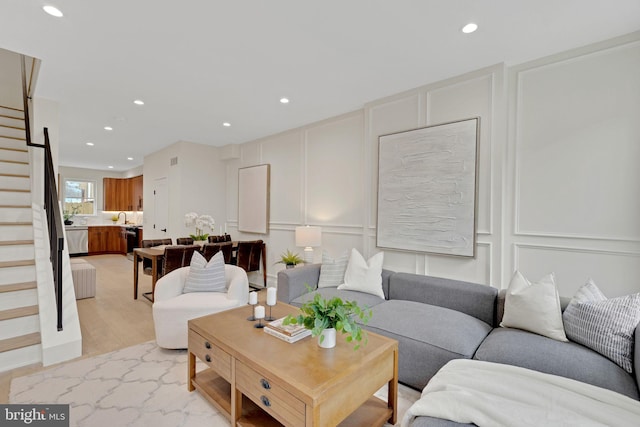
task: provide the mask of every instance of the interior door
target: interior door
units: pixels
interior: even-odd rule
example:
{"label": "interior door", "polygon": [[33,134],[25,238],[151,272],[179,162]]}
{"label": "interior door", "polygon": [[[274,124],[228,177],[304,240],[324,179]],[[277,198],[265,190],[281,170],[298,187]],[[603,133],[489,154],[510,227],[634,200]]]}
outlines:
{"label": "interior door", "polygon": [[167,177],[154,179],[154,207],[153,230],[154,237],[162,238],[166,237],[167,233],[169,211]]}

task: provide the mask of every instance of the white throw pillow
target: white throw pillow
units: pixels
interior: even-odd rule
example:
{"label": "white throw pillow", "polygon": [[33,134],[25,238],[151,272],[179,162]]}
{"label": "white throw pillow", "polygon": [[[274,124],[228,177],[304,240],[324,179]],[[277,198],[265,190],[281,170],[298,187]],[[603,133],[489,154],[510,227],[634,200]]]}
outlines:
{"label": "white throw pillow", "polygon": [[554,275],[550,274],[544,277],[537,282],[531,283],[517,270],[512,278],[506,293],[503,318],[500,326],[520,329],[528,331],[560,341],[568,341],[565,334],[559,295],[554,280]]}
{"label": "white throw pillow", "polygon": [[382,269],[384,252],[380,252],[372,257],[366,262],[364,258],[355,248],[352,249],[350,258],[346,270],[344,278],[344,283],[340,285],[337,289],[342,290],[347,290],[358,291],[375,295],[384,299],[385,297],[382,287]]}
{"label": "white throw pillow", "polygon": [[344,283],[344,278],[347,267],[347,264],[349,260],[349,252],[345,251],[340,257],[335,259],[331,258],[327,252],[323,250],[322,257],[322,262],[320,270],[320,274],[317,288],[336,287]]}
{"label": "white throw pillow", "polygon": [[226,292],[226,284],[224,258],[221,250],[213,256],[208,263],[203,255],[198,251],[194,251],[190,265],[190,269],[187,275],[184,288],[182,293],[199,292]]}
{"label": "white throw pillow", "polygon": [[633,351],[635,330],[640,320],[640,294],[635,294],[609,299],[599,290],[594,281],[590,279],[576,293],[565,310],[563,316],[566,334],[571,340],[590,348],[608,358],[630,373],[633,373]]}

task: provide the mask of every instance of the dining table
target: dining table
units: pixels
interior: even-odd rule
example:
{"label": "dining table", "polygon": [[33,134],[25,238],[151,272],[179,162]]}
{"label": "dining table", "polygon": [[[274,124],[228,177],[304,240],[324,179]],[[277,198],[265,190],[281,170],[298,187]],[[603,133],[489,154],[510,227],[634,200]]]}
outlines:
{"label": "dining table", "polygon": [[161,265],[164,255],[164,249],[169,245],[161,245],[147,248],[134,248],[133,252],[134,276],[133,280],[134,288],[134,299],[138,299],[138,293],[139,261],[146,259],[150,259],[152,266],[152,291],[141,294],[150,301],[153,302],[156,283],[158,279],[158,266]]}

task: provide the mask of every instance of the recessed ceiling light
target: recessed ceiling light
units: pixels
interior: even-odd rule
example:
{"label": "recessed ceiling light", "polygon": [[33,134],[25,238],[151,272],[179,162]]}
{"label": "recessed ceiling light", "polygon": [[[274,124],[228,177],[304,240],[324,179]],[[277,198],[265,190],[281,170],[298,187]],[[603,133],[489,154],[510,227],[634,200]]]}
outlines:
{"label": "recessed ceiling light", "polygon": [[286,104],[290,102],[288,98],[284,98],[284,97],[280,99],[280,103]]}
{"label": "recessed ceiling light", "polygon": [[462,28],[462,32],[467,34],[475,32],[478,28],[478,25],[474,23],[469,23]]}
{"label": "recessed ceiling light", "polygon": [[63,13],[60,10],[53,6],[49,5],[43,7],[43,10],[50,15],[56,17],[63,17]]}
{"label": "recessed ceiling light", "polygon": [[133,101],[135,103],[133,104],[140,105],[144,105],[144,101],[137,99]]}
{"label": "recessed ceiling light", "polygon": [[115,167],[110,165],[108,167],[109,169],[113,169]]}
{"label": "recessed ceiling light", "polygon": [[224,122],[223,125],[225,127],[229,127],[232,125],[228,122]]}
{"label": "recessed ceiling light", "polygon": [[110,126],[106,126],[105,125],[104,130],[111,131],[114,129]]}
{"label": "recessed ceiling light", "polygon": [[94,143],[92,142],[86,142],[86,145],[89,146],[94,146]]}
{"label": "recessed ceiling light", "polygon": [[132,161],[133,159],[133,157],[128,157],[127,160]]}

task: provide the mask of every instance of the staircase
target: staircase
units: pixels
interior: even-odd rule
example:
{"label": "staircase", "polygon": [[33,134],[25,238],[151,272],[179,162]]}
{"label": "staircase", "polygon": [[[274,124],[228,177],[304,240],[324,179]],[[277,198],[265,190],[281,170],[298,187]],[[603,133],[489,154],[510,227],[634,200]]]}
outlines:
{"label": "staircase", "polygon": [[42,362],[42,356],[35,260],[29,155],[26,144],[24,113],[20,110],[0,106],[0,365],[4,370],[35,363]]}

